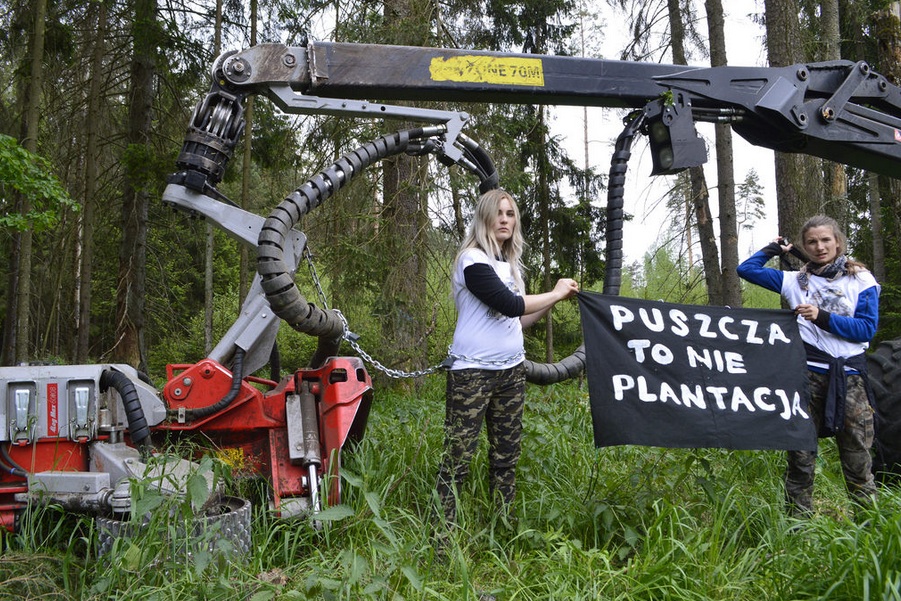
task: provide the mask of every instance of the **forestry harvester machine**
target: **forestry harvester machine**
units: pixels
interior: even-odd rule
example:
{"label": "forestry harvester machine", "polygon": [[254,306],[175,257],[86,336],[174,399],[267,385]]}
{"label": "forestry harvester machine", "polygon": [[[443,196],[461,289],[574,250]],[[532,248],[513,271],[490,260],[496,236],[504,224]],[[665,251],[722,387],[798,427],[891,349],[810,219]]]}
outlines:
{"label": "forestry harvester machine", "polygon": [[[236,321],[208,356],[197,363],[169,365],[166,385],[159,391],[127,364],[0,366],[0,523],[14,531],[19,513],[29,505],[53,503],[74,511],[95,513],[115,537],[118,522],[133,512],[135,482],[156,482],[164,494],[181,495],[194,463],[190,458],[155,460],[155,443],[185,437],[239,455],[241,463],[271,483],[271,508],[283,516],[312,515],[340,498],[338,471],[342,446],[363,435],[372,399],[372,382],[360,357],[339,355],[343,340],[362,353],[340,312],[310,303],[297,289],[293,275],[306,250],[306,236],[296,227],[301,219],[375,162],[400,153],[434,155],[444,166],[458,165],[477,175],[482,192],[499,184],[490,156],[462,132],[469,118],[466,113],[381,103],[386,100],[547,104],[631,108],[614,149],[608,180],[606,293],[618,294],[622,251],[623,185],[633,137],[648,135],[655,175],[673,173],[707,161],[706,147],[694,128],[696,122],[726,123],[753,144],[784,152],[809,154],[894,177],[901,177],[901,91],[863,62],[834,61],[775,68],[741,67],[704,68],[582,58],[381,45],[311,42],[298,46],[266,44],[220,56],[213,67],[211,90],[194,111],[174,173],[163,193],[163,202],[212,223],[257,252],[257,273]],[[266,96],[285,113],[401,121],[416,127],[393,131],[348,153],[292,191],[266,218],[243,211],[216,190],[244,128],[244,101],[253,94]],[[896,365],[901,357],[901,340],[880,345],[870,360],[871,376],[886,419],[879,433],[880,466],[891,473],[901,464],[901,383]],[[269,362],[281,321],[319,341],[309,365],[285,377],[260,378],[254,375]],[[583,348],[556,364],[526,363],[530,382],[556,382],[580,373],[584,364]],[[250,529],[247,502],[231,499],[220,503],[219,513],[237,521],[235,528]]]}

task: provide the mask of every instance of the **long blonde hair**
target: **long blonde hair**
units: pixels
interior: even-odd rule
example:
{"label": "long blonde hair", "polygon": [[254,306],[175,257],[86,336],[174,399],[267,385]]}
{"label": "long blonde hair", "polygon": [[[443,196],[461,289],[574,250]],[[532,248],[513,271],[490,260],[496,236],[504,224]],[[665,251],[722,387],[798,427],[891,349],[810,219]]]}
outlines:
{"label": "long blonde hair", "polygon": [[[473,248],[479,249],[486,253],[491,261],[502,259],[511,264],[514,280],[520,291],[525,295],[525,288],[522,276],[523,267],[522,260],[522,255],[525,245],[524,239],[522,234],[520,213],[516,202],[508,192],[502,189],[493,189],[481,195],[476,205],[472,223],[462,242],[454,262],[455,267],[463,251]],[[493,232],[493,226],[497,217],[500,204],[504,199],[508,200],[513,208],[515,219],[512,235],[500,245]]]}

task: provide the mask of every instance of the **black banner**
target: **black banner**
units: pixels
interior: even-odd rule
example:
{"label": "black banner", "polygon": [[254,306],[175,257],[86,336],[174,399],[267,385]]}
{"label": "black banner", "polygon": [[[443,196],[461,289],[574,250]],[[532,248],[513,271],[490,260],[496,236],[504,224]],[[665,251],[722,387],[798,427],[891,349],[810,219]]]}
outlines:
{"label": "black banner", "polygon": [[628,444],[651,446],[700,448],[816,450],[817,434],[807,413],[806,358],[793,312],[781,310],[758,310],[672,304],[585,292],[578,294],[586,352],[586,361],[595,443],[598,447]]}

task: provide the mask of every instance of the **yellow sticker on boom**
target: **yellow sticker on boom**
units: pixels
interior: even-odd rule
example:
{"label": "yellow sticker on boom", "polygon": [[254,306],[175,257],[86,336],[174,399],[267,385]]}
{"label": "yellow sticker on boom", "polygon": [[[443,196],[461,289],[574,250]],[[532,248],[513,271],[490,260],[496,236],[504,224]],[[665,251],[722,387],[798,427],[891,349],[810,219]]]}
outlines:
{"label": "yellow sticker on boom", "polygon": [[543,65],[540,58],[504,57],[465,55],[450,57],[446,59],[438,57],[431,59],[430,72],[432,81],[447,81],[467,83],[481,83],[544,87]]}

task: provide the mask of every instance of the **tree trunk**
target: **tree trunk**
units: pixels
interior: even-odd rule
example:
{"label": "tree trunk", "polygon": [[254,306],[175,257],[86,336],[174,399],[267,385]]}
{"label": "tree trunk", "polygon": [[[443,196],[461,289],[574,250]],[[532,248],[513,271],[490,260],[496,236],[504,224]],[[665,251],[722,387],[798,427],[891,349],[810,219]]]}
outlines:
{"label": "tree trunk", "polygon": [[[35,0],[30,72],[24,107],[24,120],[22,126],[22,146],[31,153],[36,153],[40,118],[40,109],[43,72],[42,67],[45,36],[45,23],[47,7],[46,0]],[[19,234],[17,265],[15,341],[15,362],[27,362],[31,357],[29,341],[31,331],[30,316],[32,255],[32,230],[28,228]],[[23,215],[30,213],[30,200],[23,194],[20,202]]]}
{"label": "tree trunk", "polygon": [[699,243],[701,247],[708,301],[710,305],[722,305],[722,280],[719,265],[719,259],[715,233],[710,212],[709,199],[709,194],[702,167],[693,167],[688,170],[691,189],[691,198],[695,213],[695,218],[699,236]]}
{"label": "tree trunk", "polygon": [[[837,220],[846,232],[848,230],[850,214],[847,193],[847,179],[844,164],[825,161],[824,166],[826,177],[826,190],[827,194],[824,212]],[[820,46],[824,49],[823,56],[813,57],[818,60],[839,60],[841,56],[840,13],[838,0],[821,0],[821,18],[823,39]]]}
{"label": "tree trunk", "polygon": [[[709,205],[709,197],[703,167],[693,167],[688,170],[691,187],[691,199],[694,207],[700,243],[709,305],[722,305],[722,288],[719,255]],[[684,25],[679,0],[667,0],[673,58],[675,64],[687,65],[684,44]],[[690,222],[686,222],[686,227],[691,227]]]}
{"label": "tree trunk", "polygon": [[403,369],[420,369],[427,363],[427,346],[424,342],[425,327],[426,245],[427,215],[421,183],[424,179],[425,166],[422,158],[399,155],[383,161],[384,185],[384,206],[380,222],[385,226],[382,230],[386,239],[386,253],[392,260],[382,292],[382,309],[385,319],[383,324],[385,337],[394,353],[391,362]]}
{"label": "tree trunk", "polygon": [[[888,244],[898,244],[901,239],[901,183],[897,179],[878,175],[878,185],[874,176],[870,178],[870,199],[871,225],[873,234],[874,256],[873,271],[879,281],[885,281],[888,276],[885,261],[885,253],[886,240],[883,234],[883,214],[887,216],[887,221],[893,222],[894,232],[888,237],[895,239]],[[876,12],[873,17],[873,28],[877,42],[877,61],[880,73],[896,85],[901,84],[901,2],[895,1],[886,9]]]}
{"label": "tree trunk", "polygon": [[85,174],[83,208],[81,218],[81,235],[77,287],[77,327],[75,357],[76,363],[87,363],[89,358],[92,294],[95,213],[99,159],[98,149],[99,125],[101,121],[102,81],[103,64],[107,26],[107,3],[103,1],[91,5],[97,13],[94,32],[95,35],[91,61],[91,73],[86,120]]}
{"label": "tree trunk", "polygon": [[19,244],[22,236],[14,232],[10,239],[9,273],[7,278],[6,299],[6,311],[3,323],[3,330],[2,349],[0,349],[0,365],[13,365],[16,360],[16,333],[18,296],[17,291],[18,284]]}
{"label": "tree trunk", "polygon": [[[381,233],[392,256],[380,302],[385,319],[383,329],[386,340],[393,341],[394,357],[390,360],[400,367],[420,369],[428,362],[428,346],[424,342],[427,320],[425,307],[426,289],[426,258],[428,222],[423,187],[425,168],[422,159],[403,154],[382,162],[384,172],[382,226]],[[384,10],[386,18],[385,43],[420,46],[427,43],[428,27],[431,11],[430,5],[419,0],[387,0]]]}
{"label": "tree trunk", "polygon": [[[241,209],[250,210],[250,189],[252,165],[252,130],[255,99],[250,96],[245,103],[244,151],[242,165]],[[243,302],[250,288],[250,274],[251,270],[248,249],[247,245],[241,244],[239,248],[240,262],[239,287],[239,303]],[[254,47],[257,43],[258,9],[258,0],[250,0],[250,20],[251,24],[250,45]]]}
{"label": "tree trunk", "polygon": [[[775,161],[778,225],[780,233],[792,239],[799,233],[801,226],[808,217],[821,212],[824,206],[824,186],[822,162],[817,158],[801,154],[791,154],[775,152]],[[797,0],[765,0],[767,47],[769,64],[773,67],[785,66],[805,61],[800,43],[801,37]]]}
{"label": "tree trunk", "polygon": [[[721,301],[723,305],[737,308],[742,306],[741,284],[736,269],[739,261],[738,244],[738,230],[736,210],[732,134],[731,127],[724,124],[715,124],[715,141],[717,172],[717,189],[719,213],[721,260]],[[710,46],[711,67],[725,66],[727,62],[723,8],[721,0],[706,0],[705,5],[707,15]]]}
{"label": "tree trunk", "polygon": [[462,200],[459,188],[455,185],[452,184],[451,191],[452,202],[454,217],[454,230],[456,233],[456,239],[458,243],[462,242],[466,232],[466,227],[462,209]]}
{"label": "tree trunk", "polygon": [[157,38],[156,0],[136,0],[133,28],[133,51],[128,108],[127,156],[124,162],[125,178],[121,219],[122,235],[119,256],[117,299],[116,341],[112,356],[119,362],[126,363],[146,372],[146,351],[144,342],[147,227],[150,183],[141,173],[149,159],[154,89],[156,42]]}
{"label": "tree trunk", "polygon": [[869,205],[871,224],[873,261],[871,266],[874,277],[880,282],[884,282],[886,274],[885,267],[885,247],[883,234],[882,211],[880,199],[879,180],[878,175],[872,173],[868,175],[867,186],[867,192]]}
{"label": "tree trunk", "polygon": [[[550,168],[544,140],[547,130],[545,106],[536,106],[538,126],[532,130],[533,134],[542,138],[533,142],[534,146],[539,149],[537,160],[538,165],[537,174],[537,181],[538,187],[536,197],[539,213],[539,224],[541,228],[543,281],[542,286],[542,291],[552,290],[553,285],[551,270],[550,208],[550,185],[548,179]],[[554,353],[552,308],[545,317],[545,362],[554,362]],[[523,291],[524,295],[529,291]]]}

